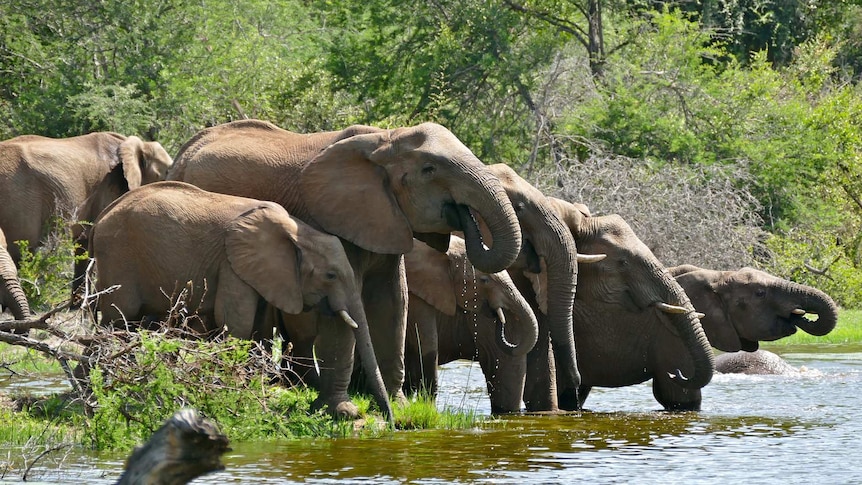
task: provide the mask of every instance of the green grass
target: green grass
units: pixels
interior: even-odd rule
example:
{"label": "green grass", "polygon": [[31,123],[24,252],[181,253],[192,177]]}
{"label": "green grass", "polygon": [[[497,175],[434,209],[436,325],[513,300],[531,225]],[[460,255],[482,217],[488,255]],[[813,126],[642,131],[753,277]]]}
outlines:
{"label": "green grass", "polygon": [[773,342],[769,342],[769,346],[812,344],[833,344],[862,343],[862,310],[840,310],[837,326],[829,334],[822,336],[812,336],[802,331],[798,331],[793,335]]}

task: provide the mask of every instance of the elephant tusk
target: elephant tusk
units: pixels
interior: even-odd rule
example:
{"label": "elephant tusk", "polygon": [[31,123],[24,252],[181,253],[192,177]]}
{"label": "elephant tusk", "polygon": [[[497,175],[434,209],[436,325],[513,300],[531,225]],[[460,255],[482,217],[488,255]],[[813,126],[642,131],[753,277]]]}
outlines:
{"label": "elephant tusk", "polygon": [[358,325],[350,316],[345,310],[339,310],[338,315],[343,319],[346,324],[355,329],[358,329]]}
{"label": "elephant tusk", "polygon": [[502,324],[506,324],[506,320],[504,314],[503,309],[498,307],[496,310],[497,316],[499,320]]}
{"label": "elephant tusk", "polygon": [[699,319],[703,319],[706,315],[704,313],[700,312],[694,312],[694,316]]}
{"label": "elephant tusk", "polygon": [[806,310],[799,308],[792,310],[792,314],[799,315],[804,315],[807,313]]}
{"label": "elephant tusk", "polygon": [[678,378],[684,381],[688,380],[682,373],[680,369],[676,369],[676,373],[668,373],[668,376],[672,379]]}
{"label": "elephant tusk", "polygon": [[672,305],[662,302],[656,302],[656,307],[663,311],[667,313],[679,314],[680,313],[688,313],[688,310],[685,308],[680,306]]}
{"label": "elephant tusk", "polygon": [[593,263],[598,262],[606,258],[608,256],[605,254],[585,254],[577,253],[577,263]]}

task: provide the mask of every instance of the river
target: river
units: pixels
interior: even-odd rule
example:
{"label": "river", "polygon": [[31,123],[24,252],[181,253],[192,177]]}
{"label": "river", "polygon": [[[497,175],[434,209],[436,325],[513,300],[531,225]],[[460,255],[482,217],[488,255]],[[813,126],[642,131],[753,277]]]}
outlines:
{"label": "river", "polygon": [[[703,408],[701,412],[667,413],[660,411],[648,383],[617,389],[594,389],[587,403],[588,411],[565,416],[527,415],[505,417],[479,429],[460,431],[400,431],[384,438],[288,441],[276,443],[234,443],[223,459],[227,470],[196,479],[194,484],[252,483],[273,484],[395,484],[546,484],[579,482],[617,484],[732,483],[831,484],[862,483],[862,409],[862,345],[808,345],[770,347],[802,372],[792,376],[717,375],[703,391]],[[114,482],[122,470],[122,457],[99,455],[69,455],[59,466],[33,469],[30,478],[47,483],[105,484]],[[458,361],[443,367],[439,405],[490,413],[479,365]]]}

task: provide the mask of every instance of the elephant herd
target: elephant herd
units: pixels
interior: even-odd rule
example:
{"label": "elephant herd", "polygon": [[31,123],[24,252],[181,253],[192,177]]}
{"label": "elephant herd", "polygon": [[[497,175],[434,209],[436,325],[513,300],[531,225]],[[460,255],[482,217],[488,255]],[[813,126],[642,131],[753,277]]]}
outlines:
{"label": "elephant herd", "polygon": [[[108,132],[61,139],[24,135],[0,143],[0,304],[20,320],[31,314],[15,272],[20,259],[16,240],[37,248],[54,216],[93,223],[73,226],[73,233],[95,262],[96,290],[116,288],[99,296],[100,324],[154,325],[163,320],[180,295],[196,317],[191,326],[205,336],[225,328],[234,337],[265,340],[277,332],[290,344],[294,361],[314,360],[318,365],[294,368],[302,380],[320,390],[314,406],[346,419],[359,415],[347,392],[357,386],[372,394],[384,414],[391,418],[390,399],[402,400],[407,392],[436,392],[438,366],[456,359],[478,360],[484,373],[493,412],[582,410],[591,388],[626,386],[652,380],[655,399],[667,410],[697,410],[715,369],[714,348],[726,352],[758,350],[758,342],[783,338],[800,329],[817,336],[830,332],[837,321],[837,306],[825,293],[750,268],[718,272],[689,265],[666,268],[618,215],[592,216],[586,206],[546,196],[504,164],[485,165],[447,129],[431,122],[393,130],[356,125],[341,131],[298,135],[260,120],[241,120],[203,129],[182,146],[173,161],[160,144]],[[76,284],[84,277],[85,263],[75,267]]]}

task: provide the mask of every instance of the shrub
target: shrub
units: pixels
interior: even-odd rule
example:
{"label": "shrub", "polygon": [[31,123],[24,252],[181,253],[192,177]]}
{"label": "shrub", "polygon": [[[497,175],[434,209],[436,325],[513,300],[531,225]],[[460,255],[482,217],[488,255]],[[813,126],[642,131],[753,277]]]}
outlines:
{"label": "shrub", "polygon": [[32,312],[45,311],[68,300],[71,294],[71,282],[74,276],[74,263],[79,259],[86,259],[87,255],[75,256],[75,249],[77,245],[68,227],[68,223],[60,218],[52,218],[48,224],[48,235],[37,249],[30,248],[28,241],[16,241],[21,255],[18,271],[18,275]]}

